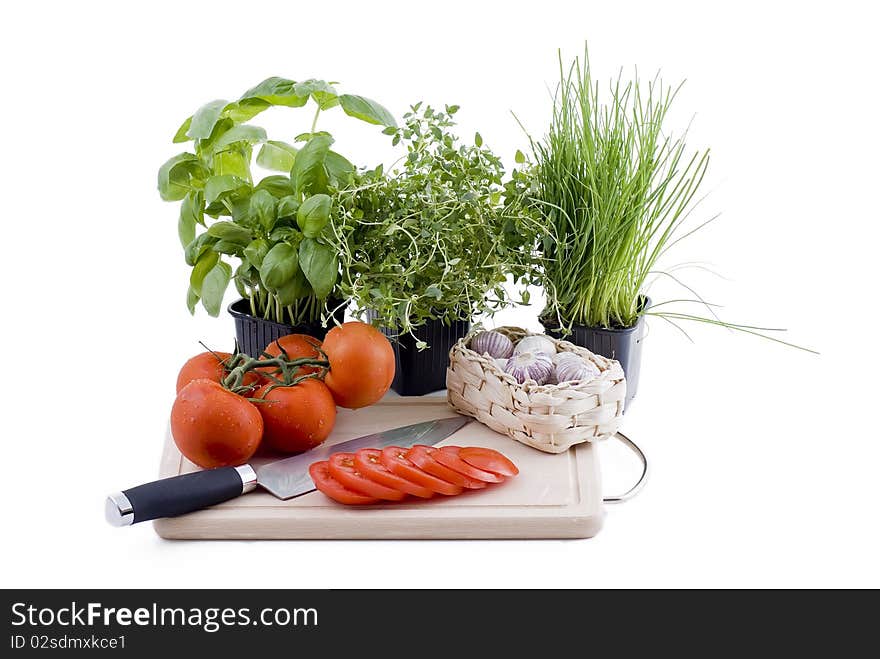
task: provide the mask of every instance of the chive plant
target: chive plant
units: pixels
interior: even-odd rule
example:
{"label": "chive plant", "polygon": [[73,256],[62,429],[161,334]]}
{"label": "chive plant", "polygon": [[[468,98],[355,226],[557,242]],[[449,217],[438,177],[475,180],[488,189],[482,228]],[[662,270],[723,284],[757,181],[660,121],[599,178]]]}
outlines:
{"label": "chive plant", "polygon": [[709,151],[688,153],[684,135],[675,138],[663,132],[663,124],[680,87],[668,87],[658,77],[643,86],[638,79],[626,82],[619,77],[609,85],[607,102],[603,102],[598,82],[593,79],[587,55],[582,63],[578,58],[566,72],[560,58],[560,75],[549,132],[542,142],[531,141],[535,157],[536,204],[548,231],[541,245],[544,281],[548,302],[543,319],[565,327],[579,325],[607,328],[633,327],[644,310],[643,288],[660,255],[675,242],[676,233],[688,214],[709,165]]}

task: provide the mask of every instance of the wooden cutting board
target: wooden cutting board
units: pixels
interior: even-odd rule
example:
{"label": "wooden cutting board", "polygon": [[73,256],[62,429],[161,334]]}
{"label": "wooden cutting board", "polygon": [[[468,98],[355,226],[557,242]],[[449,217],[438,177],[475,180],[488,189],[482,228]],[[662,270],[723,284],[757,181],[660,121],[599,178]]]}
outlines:
{"label": "wooden cutting board", "polygon": [[[500,450],[518,465],[520,474],[504,483],[454,497],[361,507],[340,506],[317,491],[284,502],[260,489],[212,508],[173,518],[157,520],[153,524],[159,536],[169,539],[411,539],[588,538],[600,531],[604,515],[601,499],[600,471],[594,447],[585,443],[563,454],[547,454],[518,443],[474,421],[438,445],[483,446]],[[336,443],[375,432],[454,414],[443,397],[401,398],[392,393],[376,405],[359,410],[340,410],[329,443]],[[199,470],[180,454],[168,433],[159,476],[163,478]],[[253,459],[254,466],[273,458],[264,456]]]}

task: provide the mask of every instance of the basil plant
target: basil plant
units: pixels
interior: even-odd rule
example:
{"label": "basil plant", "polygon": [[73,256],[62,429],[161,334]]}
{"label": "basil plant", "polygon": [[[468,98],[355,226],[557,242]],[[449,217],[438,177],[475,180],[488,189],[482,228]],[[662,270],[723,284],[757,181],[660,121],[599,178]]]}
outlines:
{"label": "basil plant", "polygon": [[[237,101],[217,100],[206,104],[185,120],[172,140],[176,143],[192,142],[192,148],[169,159],[158,171],[158,189],[163,200],[180,202],[178,232],[187,264],[192,267],[186,303],[192,314],[199,301],[211,316],[219,315],[224,292],[232,280],[242,297],[249,299],[252,315],[296,325],[319,321],[325,314],[328,299],[335,298],[340,265],[338,240],[331,228],[331,214],[335,212],[337,194],[354,183],[355,165],[331,148],[334,140],[329,133],[315,130],[320,113],[338,106],[349,116],[389,129],[396,126],[393,116],[382,106],[364,97],[338,93],[332,83],[311,79],[300,82],[272,76],[246,92]],[[271,106],[304,107],[311,100],[316,106],[310,131],[296,136],[290,143],[268,139],[265,129],[246,123]],[[256,146],[256,165],[279,173],[254,182],[251,166]]]}

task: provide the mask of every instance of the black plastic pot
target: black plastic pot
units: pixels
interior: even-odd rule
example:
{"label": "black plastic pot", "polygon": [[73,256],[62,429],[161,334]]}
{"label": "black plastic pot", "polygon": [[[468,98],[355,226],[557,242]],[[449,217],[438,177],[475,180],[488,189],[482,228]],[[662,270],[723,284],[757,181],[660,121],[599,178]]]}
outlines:
{"label": "black plastic pot", "polygon": [[[626,377],[627,388],[625,409],[628,409],[636,394],[639,380],[642,346],[645,326],[645,318],[642,314],[634,327],[615,329],[598,328],[574,325],[571,334],[564,335],[560,329],[542,320],[546,333],[555,338],[564,339],[605,357],[619,361]],[[643,307],[650,306],[650,299],[644,298]]]}
{"label": "black plastic pot", "polygon": [[[294,333],[306,334],[322,340],[333,324],[329,322],[327,327],[323,327],[320,322],[303,324],[295,326],[264,319],[251,315],[249,301],[243,298],[229,305],[228,310],[234,319],[239,350],[253,357],[259,357],[264,349],[273,341],[283,336]],[[334,316],[339,323],[343,322],[345,309],[336,310]]]}
{"label": "black plastic pot", "polygon": [[[414,329],[415,338],[409,334],[398,335],[397,330],[380,326],[381,331],[390,339],[395,355],[395,376],[391,386],[400,396],[418,396],[444,389],[446,385],[446,372],[449,362],[449,353],[453,345],[467,334],[470,328],[470,321],[457,321],[448,326],[437,319]],[[419,352],[416,344],[420,340],[426,342],[430,347]],[[371,320],[375,318],[375,314],[368,310],[367,317]]]}

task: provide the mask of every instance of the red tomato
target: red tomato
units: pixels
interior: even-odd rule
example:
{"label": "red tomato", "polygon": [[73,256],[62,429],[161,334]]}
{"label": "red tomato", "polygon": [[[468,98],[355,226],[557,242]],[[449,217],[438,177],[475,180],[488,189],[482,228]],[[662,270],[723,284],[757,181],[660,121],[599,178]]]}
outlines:
{"label": "red tomato", "polygon": [[476,468],[511,477],[517,475],[519,471],[515,464],[505,456],[499,452],[492,449],[480,447],[466,447],[459,450],[459,457],[466,462]]}
{"label": "red tomato", "polygon": [[[209,379],[219,383],[228,375],[227,361],[233,356],[229,353],[215,351],[202,353],[193,357],[187,361],[179,372],[176,388],[177,392],[194,380],[200,378]],[[247,386],[258,386],[259,377],[256,373],[250,372],[243,377],[243,384]]]}
{"label": "red tomato", "polygon": [[[320,351],[321,343],[317,338],[303,334],[292,334],[281,337],[269,344],[264,351],[273,357],[281,355],[283,350],[290,360],[305,358],[320,359],[321,355]],[[316,366],[303,366],[298,370],[298,374],[307,374],[317,372],[321,369]],[[273,372],[273,367],[265,367],[256,370],[267,372]]]}
{"label": "red tomato", "polygon": [[407,459],[406,454],[407,450],[399,447],[387,447],[382,450],[381,461],[384,466],[394,474],[428,488],[437,493],[449,496],[460,494],[463,488],[424,472]]}
{"label": "red tomato", "polygon": [[481,481],[475,480],[444,466],[435,460],[432,455],[438,451],[433,447],[421,445],[415,445],[407,452],[406,457],[416,466],[426,472],[436,477],[462,487],[470,489],[481,489],[486,487],[486,483]]}
{"label": "red tomato", "polygon": [[258,448],[263,434],[263,420],[257,408],[244,398],[229,391],[213,380],[203,378],[194,380],[181,389],[173,405],[171,415],[171,428],[173,439],[183,455],[198,466],[205,468],[242,465],[247,462]]}
{"label": "red tomato", "polygon": [[281,386],[270,389],[271,385],[267,385],[258,390],[256,398],[264,398],[256,406],[264,421],[264,437],[267,444],[277,450],[285,452],[299,452],[311,449],[325,441],[332,430],[335,422],[336,410],[333,398],[326,386],[317,379],[309,378],[293,386],[286,387]]}
{"label": "red tomato", "polygon": [[369,496],[384,500],[397,501],[401,500],[406,496],[403,491],[397,490],[371,480],[363,475],[356,466],[353,453],[337,453],[330,456],[329,465],[330,475],[345,487]]}
{"label": "red tomato", "polygon": [[430,454],[437,462],[446,467],[464,475],[469,478],[489,483],[502,483],[506,478],[495,473],[479,469],[463,461],[459,456],[460,447],[452,446],[444,446]]}
{"label": "red tomato", "polygon": [[322,461],[311,464],[309,468],[309,473],[317,489],[330,498],[342,504],[355,505],[365,505],[377,503],[378,499],[372,498],[346,488],[332,477],[329,472],[329,465],[327,461]]}
{"label": "red tomato", "polygon": [[381,462],[381,451],[376,449],[361,449],[354,456],[355,465],[362,475],[375,482],[405,493],[422,498],[431,498],[434,494],[433,490],[403,478],[391,472]]}
{"label": "red tomato", "polygon": [[394,352],[388,339],[377,329],[364,323],[353,321],[331,329],[326,336],[322,348],[330,361],[330,370],[324,381],[330,389],[337,404],[342,407],[354,409],[364,407],[375,403],[388,391],[395,372],[395,363]]}

